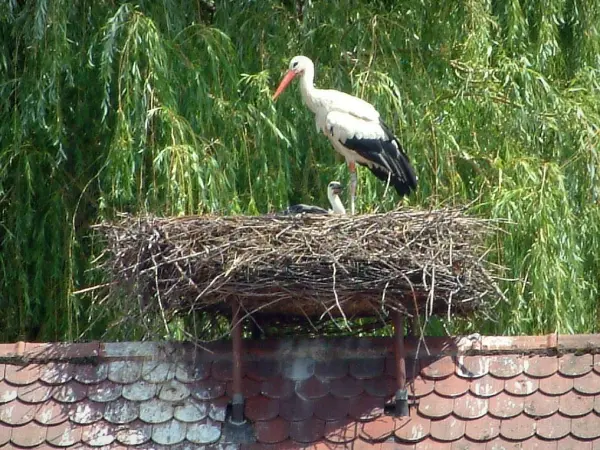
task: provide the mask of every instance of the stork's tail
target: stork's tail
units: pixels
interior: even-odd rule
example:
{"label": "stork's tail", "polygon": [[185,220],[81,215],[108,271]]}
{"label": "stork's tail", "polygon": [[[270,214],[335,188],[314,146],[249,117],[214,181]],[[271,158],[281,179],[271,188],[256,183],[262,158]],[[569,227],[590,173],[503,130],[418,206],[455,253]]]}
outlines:
{"label": "stork's tail", "polygon": [[379,178],[387,182],[389,176],[390,184],[395,188],[399,195],[406,196],[417,189],[418,179],[414,170],[402,145],[386,124],[380,119],[380,124],[387,136],[391,145],[387,148],[389,157],[388,165],[392,173],[385,172],[378,175],[375,170],[371,169],[374,174]]}
{"label": "stork's tail", "polygon": [[400,195],[407,195],[416,190],[418,182],[418,180],[414,170],[408,158],[397,139],[394,139],[399,149],[399,154],[397,160],[397,166],[399,170],[397,174],[391,176],[397,180],[391,184],[396,188],[396,189]]}
{"label": "stork's tail", "polygon": [[389,183],[393,186],[400,196],[407,196],[412,192],[416,190],[418,180],[414,170],[407,156],[404,152],[398,141],[394,138],[396,145],[392,145],[392,141],[388,141],[388,158],[386,158],[386,163],[391,170],[375,165],[368,166],[372,173],[379,179],[385,183]]}

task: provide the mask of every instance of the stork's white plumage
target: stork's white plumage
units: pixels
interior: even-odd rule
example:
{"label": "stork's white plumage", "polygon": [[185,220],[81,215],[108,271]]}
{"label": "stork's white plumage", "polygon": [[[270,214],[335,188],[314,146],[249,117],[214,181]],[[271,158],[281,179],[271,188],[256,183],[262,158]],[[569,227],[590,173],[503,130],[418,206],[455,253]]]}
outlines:
{"label": "stork's white plumage", "polygon": [[284,210],[282,213],[286,215],[291,214],[338,214],[345,215],[346,211],[340,198],[339,195],[342,189],[342,185],[338,181],[333,181],[328,184],[327,193],[328,199],[332,208],[330,211],[317,206],[301,204],[293,205]]}
{"label": "stork's white plumage", "polygon": [[355,213],[355,195],[357,180],[355,163],[367,166],[376,177],[392,184],[401,196],[407,195],[416,189],[417,179],[413,169],[399,141],[381,119],[376,109],[369,103],[361,99],[339,91],[314,88],[314,63],[306,56],[296,56],[291,60],[288,71],[280,83],[273,97],[275,100],[296,76],[300,76],[300,87],[303,100],[306,105],[315,115],[317,130],[323,132],[328,138],[337,152],[344,156],[351,174],[350,192],[351,196],[351,214]]}

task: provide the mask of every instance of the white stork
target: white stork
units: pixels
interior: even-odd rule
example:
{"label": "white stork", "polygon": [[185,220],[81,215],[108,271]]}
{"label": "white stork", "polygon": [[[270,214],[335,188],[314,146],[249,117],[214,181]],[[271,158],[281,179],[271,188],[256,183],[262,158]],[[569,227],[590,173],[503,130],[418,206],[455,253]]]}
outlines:
{"label": "white stork", "polygon": [[328,199],[332,208],[330,211],[317,206],[301,204],[293,205],[284,210],[282,213],[286,215],[291,214],[299,214],[303,213],[312,214],[338,214],[345,215],[346,211],[340,198],[339,195],[342,189],[342,185],[338,181],[333,181],[328,184],[327,193]]}
{"label": "white stork", "polygon": [[290,62],[288,71],[280,83],[273,97],[273,101],[279,96],[296,76],[300,76],[300,85],[302,97],[305,104],[315,115],[317,131],[322,131],[328,138],[337,152],[344,156],[351,175],[350,191],[351,197],[351,213],[355,214],[355,196],[357,183],[356,164],[367,166],[376,177],[393,185],[401,196],[407,195],[417,187],[417,177],[399,141],[381,119],[376,109],[369,103],[361,99],[339,91],[314,88],[314,63],[306,56],[295,56]]}

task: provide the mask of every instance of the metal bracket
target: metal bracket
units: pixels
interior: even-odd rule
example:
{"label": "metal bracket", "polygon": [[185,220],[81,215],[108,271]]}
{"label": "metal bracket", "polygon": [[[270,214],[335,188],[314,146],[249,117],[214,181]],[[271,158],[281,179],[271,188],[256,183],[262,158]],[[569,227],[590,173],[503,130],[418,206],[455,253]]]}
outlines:
{"label": "metal bracket", "polygon": [[240,305],[235,297],[232,301],[232,318],[231,322],[232,328],[231,332],[232,336],[233,374],[233,389],[231,415],[231,422],[234,424],[242,424],[245,422],[244,413],[244,400],[242,386],[242,329],[240,317]]}
{"label": "metal bracket", "polygon": [[404,344],[404,318],[402,313],[396,311],[394,314],[394,337],[395,359],[396,368],[397,388],[393,405],[393,410],[392,414],[396,416],[403,417],[409,415],[408,396],[406,385],[406,363],[405,365],[406,354]]}

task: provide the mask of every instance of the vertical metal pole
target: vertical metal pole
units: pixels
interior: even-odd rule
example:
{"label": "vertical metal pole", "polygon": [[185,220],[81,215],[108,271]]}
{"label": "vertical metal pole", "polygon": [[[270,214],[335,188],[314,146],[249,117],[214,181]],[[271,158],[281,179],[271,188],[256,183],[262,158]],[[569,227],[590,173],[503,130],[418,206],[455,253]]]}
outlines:
{"label": "vertical metal pole", "polygon": [[240,424],[244,423],[244,400],[242,388],[242,327],[240,321],[240,304],[235,297],[232,301],[232,320],[231,324],[232,328],[231,332],[232,336],[233,370],[233,385],[232,408],[231,422],[235,424]]}
{"label": "vertical metal pole", "polygon": [[420,334],[419,319],[418,312],[415,312],[415,313],[412,319],[411,334],[414,337],[418,337]]}
{"label": "vertical metal pole", "polygon": [[408,399],[408,395],[406,387],[406,367],[405,360],[406,354],[404,344],[404,332],[403,328],[404,322],[402,313],[396,311],[394,314],[394,339],[397,382],[397,390],[395,396],[395,415],[400,416],[409,416]]}

